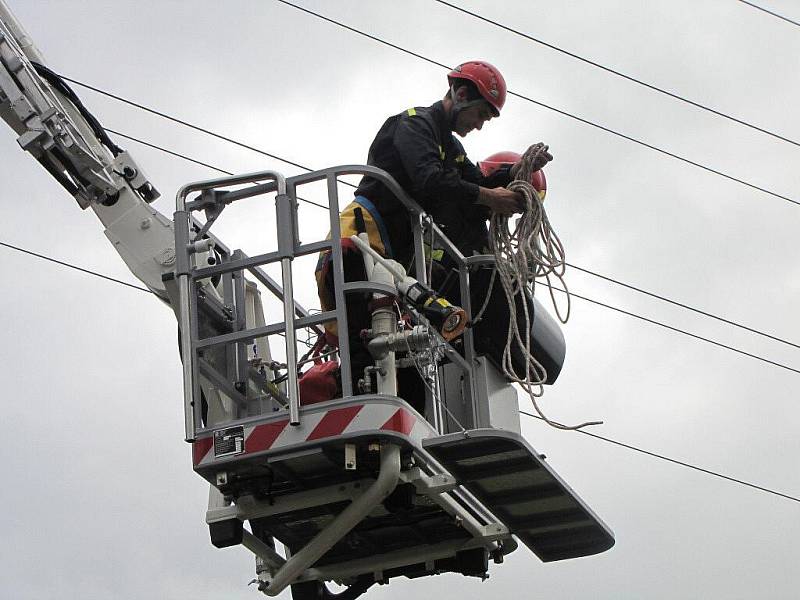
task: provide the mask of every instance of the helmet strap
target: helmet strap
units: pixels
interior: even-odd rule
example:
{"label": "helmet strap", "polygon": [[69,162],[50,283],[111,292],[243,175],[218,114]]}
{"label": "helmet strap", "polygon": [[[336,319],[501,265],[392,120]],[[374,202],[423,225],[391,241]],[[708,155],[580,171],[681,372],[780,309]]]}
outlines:
{"label": "helmet strap", "polygon": [[451,112],[449,125],[452,132],[455,130],[456,120],[461,111],[486,102],[486,100],[482,98],[472,100],[458,101],[456,95],[457,85],[455,83],[450,86],[450,95],[453,105]]}

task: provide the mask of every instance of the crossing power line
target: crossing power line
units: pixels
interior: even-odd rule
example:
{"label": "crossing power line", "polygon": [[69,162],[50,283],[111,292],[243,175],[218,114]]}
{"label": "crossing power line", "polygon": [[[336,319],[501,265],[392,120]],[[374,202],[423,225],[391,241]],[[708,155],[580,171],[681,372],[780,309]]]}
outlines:
{"label": "crossing power line", "polygon": [[143,292],[150,294],[153,292],[149,289],[120,280],[113,277],[63,261],[8,243],[0,241],[0,246],[62,266],[71,269],[87,274],[118,284]]}
{"label": "crossing power line", "polygon": [[753,3],[746,0],[739,0],[740,2],[777,18],[785,21],[796,26],[800,26],[800,22],[798,22],[780,14]]}
{"label": "crossing power line", "polygon": [[283,158],[235,139],[229,137],[163,112],[120,96],[66,76],[59,73],[58,77],[79,86],[157,116],[210,136],[279,161],[305,170],[312,170],[306,166],[285,158]]}
{"label": "crossing power line", "polygon": [[[685,467],[767,493],[797,502],[800,502],[799,498],[723,474],[719,472],[697,466],[634,446],[605,436],[583,430],[575,430],[577,432],[608,443],[655,458]],[[17,246],[0,241],[0,246],[74,270],[100,278],[106,281],[151,294],[150,290],[106,275]],[[542,420],[539,416],[520,410],[521,414],[533,418]],[[179,157],[178,153],[169,153]],[[222,171],[216,167],[209,167],[218,170]]]}
{"label": "crossing power line", "polygon": [[[260,149],[241,141],[219,133],[137,102],[130,100],[87,83],[59,74],[60,77],[69,82],[102,95],[194,130],[279,161],[306,170],[314,170],[309,167]],[[775,192],[729,175],[700,163],[695,162],[637,139],[551,106],[545,104],[509,90],[507,94],[515,96],[612,134],[681,161],[766,194],[800,206],[800,201],[787,197]],[[445,65],[431,60],[387,42],[378,41],[444,68],[450,69]],[[342,182],[352,187],[357,187],[347,182]],[[358,32],[371,38],[372,36]],[[282,3],[286,0],[276,0]],[[328,20],[325,16],[321,18]]]}
{"label": "crossing power line", "polygon": [[[724,172],[687,158],[611,128],[532,98],[524,94],[508,90],[508,95],[513,96],[611,134],[664,155],[727,179],[763,193],[796,205],[800,206],[800,201],[728,174]],[[452,68],[440,62],[400,46],[341,22],[286,0],[275,0],[281,3],[347,30],[437,66],[448,70]]]}
{"label": "crossing power line", "polygon": [[[800,369],[795,368],[740,349],[688,331],[667,324],[609,304],[569,291],[570,297],[577,298],[594,304],[638,319],[670,330],[716,346],[754,359],[795,373],[800,374]],[[553,286],[552,289],[567,294],[565,290]]]}
{"label": "crossing power line", "polygon": [[[665,455],[646,450],[642,448],[615,440],[583,429],[579,429],[574,431],[605,442],[651,457],[668,462],[709,475],[760,491],[800,503],[800,498],[755,484],[686,462],[671,458]],[[540,416],[521,410],[519,412],[524,415],[534,419],[543,420]]]}
{"label": "crossing power line", "polygon": [[526,33],[452,3],[445,0],[433,0],[445,6],[503,30],[592,66],[619,77],[687,104],[751,129],[796,146],[800,147],[800,142],[791,139],[706,105],[619,71]]}
{"label": "crossing power line", "polygon": [[[104,127],[105,131],[162,152],[184,160],[210,169],[226,175],[232,176],[234,173],[221,168],[188,156],[145,141],[139,138],[131,136],[109,128]],[[298,200],[305,203],[327,210],[327,206],[315,202],[298,196]],[[347,182],[341,182],[345,184],[352,185]],[[304,168],[309,171],[312,169]],[[289,162],[284,159],[283,162]]]}
{"label": "crossing power line", "polygon": [[673,300],[667,297],[621,281],[577,265],[576,264],[567,262],[566,265],[571,268],[617,285],[679,307],[758,335],[794,348],[800,349],[800,344],[753,328],[720,316],[697,308],[684,303]]}

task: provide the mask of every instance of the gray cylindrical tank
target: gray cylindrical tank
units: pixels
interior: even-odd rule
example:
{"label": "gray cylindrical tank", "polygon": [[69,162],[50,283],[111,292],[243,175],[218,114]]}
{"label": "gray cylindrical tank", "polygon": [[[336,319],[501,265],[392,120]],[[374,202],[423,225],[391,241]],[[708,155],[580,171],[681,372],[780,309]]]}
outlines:
{"label": "gray cylindrical tank", "polygon": [[[528,326],[532,334],[531,353],[547,372],[546,384],[553,384],[559,375],[565,360],[566,344],[560,325],[538,300],[530,296],[526,290],[524,294],[518,294],[515,298],[515,312],[520,331],[524,332]],[[502,372],[502,358],[506,342],[510,317],[506,297],[496,278],[492,290],[492,296],[482,318],[474,327],[476,352],[487,356]],[[470,281],[473,312],[479,310],[485,300],[491,276],[491,269],[479,269],[471,275]],[[522,375],[525,371],[524,353],[518,343],[512,343],[512,363],[517,374]],[[532,324],[527,324],[523,302],[528,305],[528,315],[532,317]]]}

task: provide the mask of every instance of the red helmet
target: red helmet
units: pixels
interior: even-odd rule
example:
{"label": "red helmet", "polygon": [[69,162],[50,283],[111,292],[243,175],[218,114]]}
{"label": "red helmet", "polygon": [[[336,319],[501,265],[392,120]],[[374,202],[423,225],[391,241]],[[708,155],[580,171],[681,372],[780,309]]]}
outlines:
{"label": "red helmet", "polygon": [[474,83],[483,98],[489,103],[495,116],[499,116],[506,99],[507,89],[506,83],[501,73],[492,65],[484,61],[468,61],[454,68],[448,75],[448,82],[452,87],[454,80],[461,79],[469,80]]}
{"label": "red helmet", "polygon": [[[521,159],[521,155],[512,151],[502,151],[491,155],[484,160],[480,161],[478,165],[484,177],[487,177],[503,166],[509,166]],[[530,183],[537,191],[543,200],[545,196],[547,187],[544,173],[541,169],[531,174]]]}

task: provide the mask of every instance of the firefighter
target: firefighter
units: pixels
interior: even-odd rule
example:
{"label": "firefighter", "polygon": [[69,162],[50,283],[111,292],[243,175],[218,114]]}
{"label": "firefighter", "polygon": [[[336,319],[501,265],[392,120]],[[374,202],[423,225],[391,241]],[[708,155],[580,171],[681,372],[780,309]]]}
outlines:
{"label": "firefighter", "polygon": [[[491,211],[506,215],[521,211],[523,196],[505,188],[512,178],[514,166],[499,168],[487,177],[467,158],[463,147],[454,134],[463,137],[475,130],[481,130],[485,123],[498,116],[505,102],[507,90],[504,78],[495,67],[485,61],[471,61],[459,65],[448,74],[448,89],[443,99],[428,107],[411,108],[387,119],[377,134],[369,150],[367,163],[387,171],[414,200],[418,202],[464,255],[483,252],[486,241],[486,220]],[[413,242],[409,217],[404,207],[381,182],[365,175],[355,193],[355,203],[368,211],[374,220],[379,222],[384,253],[410,268],[413,252]],[[536,167],[543,167],[553,157],[545,151]]]}

